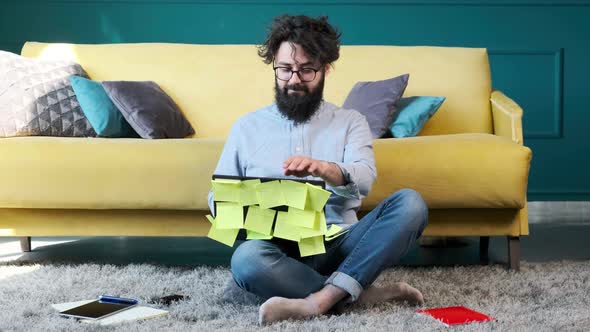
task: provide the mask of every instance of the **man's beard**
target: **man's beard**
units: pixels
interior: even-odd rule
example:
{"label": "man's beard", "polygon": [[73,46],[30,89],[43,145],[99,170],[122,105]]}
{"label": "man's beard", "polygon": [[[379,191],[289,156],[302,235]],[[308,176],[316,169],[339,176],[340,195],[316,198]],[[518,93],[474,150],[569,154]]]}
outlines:
{"label": "man's beard", "polygon": [[[304,84],[286,85],[282,90],[279,86],[275,80],[275,98],[278,109],[283,116],[292,121],[297,125],[307,122],[317,111],[323,99],[324,78],[323,76],[314,91],[310,92],[308,87]],[[295,93],[288,94],[289,89],[297,91],[303,91],[305,94]]]}

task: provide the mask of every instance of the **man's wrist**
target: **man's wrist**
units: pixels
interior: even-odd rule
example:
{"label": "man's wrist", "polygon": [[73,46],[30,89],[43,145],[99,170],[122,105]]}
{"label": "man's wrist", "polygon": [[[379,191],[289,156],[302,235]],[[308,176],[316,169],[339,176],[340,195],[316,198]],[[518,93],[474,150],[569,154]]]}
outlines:
{"label": "man's wrist", "polygon": [[324,173],[323,180],[331,186],[340,186],[345,184],[345,179],[341,169],[336,163],[326,161],[322,161],[323,166],[324,170],[323,175]]}

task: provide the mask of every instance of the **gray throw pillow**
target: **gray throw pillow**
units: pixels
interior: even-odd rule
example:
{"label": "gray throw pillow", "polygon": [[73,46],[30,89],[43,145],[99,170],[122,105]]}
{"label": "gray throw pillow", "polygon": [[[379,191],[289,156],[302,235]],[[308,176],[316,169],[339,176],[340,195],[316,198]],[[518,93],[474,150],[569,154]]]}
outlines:
{"label": "gray throw pillow", "polygon": [[0,137],[29,136],[95,137],[96,133],[82,111],[68,78],[72,75],[87,77],[86,73],[80,65],[74,62],[45,60],[26,58],[10,52],[0,51]]}
{"label": "gray throw pillow", "polygon": [[127,121],[131,126],[142,138],[151,139],[174,138],[183,138],[196,133],[191,125],[181,112],[175,102],[154,81],[104,81],[102,83],[105,90],[113,102],[121,112]]}
{"label": "gray throw pillow", "polygon": [[402,96],[407,86],[409,78],[409,74],[405,74],[394,78],[380,81],[357,82],[349,93],[342,107],[346,109],[352,109],[356,110],[365,116],[367,120],[373,136],[373,138],[379,138],[388,132],[390,126],[397,111],[396,104]]}

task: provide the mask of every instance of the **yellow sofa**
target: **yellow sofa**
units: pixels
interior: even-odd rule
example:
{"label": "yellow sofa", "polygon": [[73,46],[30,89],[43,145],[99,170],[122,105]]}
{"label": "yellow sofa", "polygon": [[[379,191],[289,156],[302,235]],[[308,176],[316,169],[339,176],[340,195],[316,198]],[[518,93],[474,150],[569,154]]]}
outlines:
{"label": "yellow sofa", "polygon": [[[192,138],[160,140],[86,138],[26,137],[0,139],[1,172],[0,181],[0,236],[20,236],[23,250],[30,250],[30,236],[204,236],[209,229],[207,199],[211,176],[231,125],[240,116],[273,102],[273,71],[258,58],[254,45],[123,44],[83,45],[27,42],[22,49],[22,56],[49,59],[71,59],[80,63],[93,80],[152,80],[157,82],[178,104],[197,132]],[[340,59],[326,79],[325,99],[340,105],[355,82],[363,80],[380,80],[406,73],[411,75],[405,95],[441,95],[447,98],[441,108],[427,124],[418,137],[375,140],[375,147],[378,177],[372,191],[363,204],[361,214],[371,209],[391,193],[401,188],[413,188],[422,194],[430,208],[430,221],[424,235],[437,236],[481,236],[481,254],[486,256],[489,236],[507,236],[510,250],[510,267],[518,269],[519,236],[528,234],[526,195],[531,150],[523,146],[521,108],[499,91],[492,91],[487,50],[478,48],[372,46],[342,46]]]}

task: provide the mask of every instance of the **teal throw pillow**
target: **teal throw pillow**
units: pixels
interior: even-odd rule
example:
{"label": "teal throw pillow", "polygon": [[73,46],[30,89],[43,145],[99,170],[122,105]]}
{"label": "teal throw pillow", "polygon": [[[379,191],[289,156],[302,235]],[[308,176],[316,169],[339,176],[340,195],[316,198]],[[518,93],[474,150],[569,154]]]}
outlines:
{"label": "teal throw pillow", "polygon": [[394,120],[389,129],[393,137],[412,137],[417,135],[422,129],[426,123],[436,112],[445,100],[445,97],[437,96],[414,96],[412,97],[403,98],[398,102],[397,107],[399,110],[397,118]]}
{"label": "teal throw pillow", "polygon": [[69,79],[81,107],[82,111],[96,132],[98,136],[115,138],[120,137],[129,137],[138,138],[139,136],[129,124],[122,114],[109,97],[101,83],[78,76],[70,76]]}

